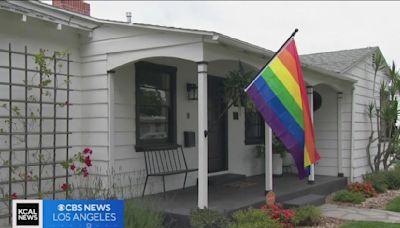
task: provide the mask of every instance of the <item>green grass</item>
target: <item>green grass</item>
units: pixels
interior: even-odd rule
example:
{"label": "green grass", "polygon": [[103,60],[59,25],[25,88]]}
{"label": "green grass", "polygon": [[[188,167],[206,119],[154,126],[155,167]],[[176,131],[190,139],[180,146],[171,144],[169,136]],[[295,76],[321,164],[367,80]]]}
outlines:
{"label": "green grass", "polygon": [[397,212],[400,212],[400,197],[397,197],[395,198],[388,203],[386,204],[385,209],[386,210]]}
{"label": "green grass", "polygon": [[377,222],[362,221],[358,221],[356,222],[351,222],[340,227],[343,228],[378,228],[399,228],[400,226],[400,224],[391,223]]}

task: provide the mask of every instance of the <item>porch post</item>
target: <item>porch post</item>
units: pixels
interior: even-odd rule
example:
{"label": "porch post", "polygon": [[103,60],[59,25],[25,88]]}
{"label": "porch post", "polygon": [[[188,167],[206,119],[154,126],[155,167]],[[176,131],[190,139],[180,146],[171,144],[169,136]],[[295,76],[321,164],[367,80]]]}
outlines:
{"label": "porch post", "polygon": [[[311,121],[314,122],[313,113],[313,87],[309,86],[307,86],[307,91],[309,102],[310,107],[310,111]],[[313,184],[315,180],[315,168],[313,163],[310,167],[310,173],[308,181],[309,184]]]}
{"label": "porch post", "polygon": [[198,208],[203,209],[208,207],[208,146],[207,131],[208,127],[207,110],[207,82],[208,66],[207,62],[197,62],[198,70],[198,134],[198,197]]}
{"label": "porch post", "polygon": [[115,155],[114,157],[115,149],[115,134],[114,105],[114,85],[115,73],[117,73],[113,70],[109,70],[108,72],[107,70],[108,92],[108,183],[108,188],[111,188],[113,181],[113,175],[112,175],[114,167],[114,161]]}
{"label": "porch post", "polygon": [[267,194],[268,192],[273,190],[273,182],[272,163],[272,131],[270,127],[265,123],[265,193]]}
{"label": "porch post", "polygon": [[338,92],[337,95],[337,159],[338,165],[337,163],[338,171],[338,177],[343,177],[343,164],[342,145],[342,100],[343,96],[342,92]]}

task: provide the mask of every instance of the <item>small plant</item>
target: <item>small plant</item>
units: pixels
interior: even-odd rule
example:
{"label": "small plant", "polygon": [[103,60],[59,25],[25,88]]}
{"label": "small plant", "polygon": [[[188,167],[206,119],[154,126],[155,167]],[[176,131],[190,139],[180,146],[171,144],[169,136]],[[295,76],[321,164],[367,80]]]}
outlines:
{"label": "small plant", "polygon": [[238,211],[233,214],[232,219],[233,217],[233,222],[230,226],[230,228],[266,228],[264,227],[273,228],[278,228],[282,227],[279,223],[274,220],[267,215],[266,215],[264,210],[250,208],[250,209]]}
{"label": "small plant", "polygon": [[294,211],[290,209],[284,209],[280,206],[276,204],[275,205],[269,206],[265,205],[261,207],[261,211],[262,210],[269,216],[274,220],[279,223],[284,227],[294,227],[294,219],[293,221],[294,215]]}
{"label": "small plant", "polygon": [[352,192],[359,192],[363,194],[365,198],[373,197],[377,195],[377,193],[373,186],[371,182],[366,182],[362,183],[356,182],[348,185],[347,189]]}
{"label": "small plant", "polygon": [[365,199],[364,195],[360,192],[354,192],[346,190],[343,190],[336,192],[333,198],[334,201],[350,203],[357,204],[359,204],[366,200]]}
{"label": "small plant", "polygon": [[216,210],[208,209],[195,209],[190,212],[190,221],[191,227],[196,228],[223,228],[228,227],[229,223],[229,221],[224,215],[224,214]]}
{"label": "small plant", "polygon": [[295,211],[293,221],[294,219],[294,224],[297,226],[312,226],[317,224],[321,221],[322,215],[320,208],[313,206],[306,206],[304,207],[296,208]]}
{"label": "small plant", "polygon": [[152,202],[139,200],[129,200],[131,201],[126,201],[124,211],[124,228],[136,228],[140,227],[153,228],[158,228],[163,227],[164,215],[161,211],[158,211],[156,206]]}

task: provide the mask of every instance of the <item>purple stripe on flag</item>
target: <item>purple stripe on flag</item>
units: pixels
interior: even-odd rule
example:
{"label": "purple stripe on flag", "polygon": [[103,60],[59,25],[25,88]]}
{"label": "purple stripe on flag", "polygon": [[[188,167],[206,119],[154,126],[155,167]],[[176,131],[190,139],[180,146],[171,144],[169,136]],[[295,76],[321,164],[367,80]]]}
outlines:
{"label": "purple stripe on flag", "polygon": [[271,128],[279,139],[284,143],[293,157],[299,172],[299,177],[302,178],[308,176],[308,172],[304,167],[304,148],[301,147],[285,126],[280,120],[276,113],[272,110],[267,101],[266,102],[259,92],[254,83],[252,86],[248,88],[247,92],[254,102],[256,107],[263,117],[265,121]]}

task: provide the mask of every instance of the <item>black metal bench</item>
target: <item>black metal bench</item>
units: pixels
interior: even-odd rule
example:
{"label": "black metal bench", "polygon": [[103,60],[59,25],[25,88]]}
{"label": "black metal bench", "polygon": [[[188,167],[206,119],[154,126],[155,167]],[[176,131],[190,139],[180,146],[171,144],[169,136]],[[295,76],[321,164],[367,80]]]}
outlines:
{"label": "black metal bench", "polygon": [[188,172],[193,172],[199,169],[189,169],[187,164],[183,149],[181,145],[173,145],[169,146],[144,146],[140,148],[144,153],[146,172],[146,177],[142,195],[143,198],[145,191],[148,179],[151,176],[161,176],[163,180],[164,199],[166,190],[165,185],[165,176],[173,175],[178,174],[185,174],[183,186],[183,190],[185,187]]}

